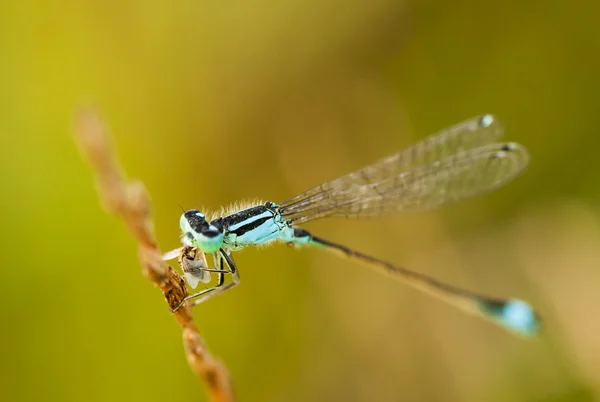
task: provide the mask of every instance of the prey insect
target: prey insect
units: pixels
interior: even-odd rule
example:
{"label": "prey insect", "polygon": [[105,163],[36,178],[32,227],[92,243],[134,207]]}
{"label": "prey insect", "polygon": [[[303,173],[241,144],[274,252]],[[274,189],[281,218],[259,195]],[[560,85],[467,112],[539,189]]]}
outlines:
{"label": "prey insect", "polygon": [[[235,286],[241,278],[231,253],[244,248],[278,241],[297,246],[312,245],[335,251],[362,262],[417,289],[446,301],[470,313],[487,318],[505,328],[523,335],[535,334],[540,324],[538,316],[529,304],[521,300],[494,298],[456,287],[315,235],[299,226],[313,220],[329,217],[342,217],[350,219],[390,215],[394,213],[427,210],[497,189],[523,172],[529,161],[528,153],[521,144],[499,141],[504,132],[501,125],[492,114],[469,119],[430,136],[397,153],[349,174],[319,185],[281,203],[267,202],[210,219],[198,210],[186,210],[180,218],[183,247],[167,254],[166,259],[179,255],[185,277],[192,288],[196,288],[199,282],[209,282],[213,272],[217,275],[217,285],[187,296],[177,308],[187,302],[196,305]],[[202,253],[213,254],[214,268],[208,268]],[[225,285],[225,275],[231,275],[231,281]],[[197,257],[194,250],[200,250],[202,257]]]}

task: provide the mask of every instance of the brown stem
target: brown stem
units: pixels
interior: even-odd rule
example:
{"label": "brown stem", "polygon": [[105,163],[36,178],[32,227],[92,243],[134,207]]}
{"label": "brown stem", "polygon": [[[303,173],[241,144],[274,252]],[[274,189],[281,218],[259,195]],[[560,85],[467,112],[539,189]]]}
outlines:
{"label": "brown stem", "polygon": [[[187,294],[187,288],[183,279],[173,268],[164,262],[153,232],[153,228],[149,197],[141,181],[126,179],[111,145],[109,132],[104,123],[93,109],[84,109],[77,114],[75,120],[75,137],[81,152],[90,164],[96,177],[96,183],[99,195],[106,210],[123,220],[129,230],[138,242],[138,252],[142,265],[144,275],[160,288],[170,308],[175,309]],[[183,340],[187,359],[191,368],[204,382],[208,390],[211,401],[222,402],[235,400],[231,379],[228,371],[224,364],[210,354],[194,322],[191,307],[184,306],[173,313],[183,332]]]}

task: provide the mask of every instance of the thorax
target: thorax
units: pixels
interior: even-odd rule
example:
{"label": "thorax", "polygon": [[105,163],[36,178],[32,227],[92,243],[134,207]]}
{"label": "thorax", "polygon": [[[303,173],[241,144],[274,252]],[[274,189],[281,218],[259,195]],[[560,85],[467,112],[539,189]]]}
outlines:
{"label": "thorax", "polygon": [[266,203],[262,205],[257,205],[229,215],[215,219],[210,223],[222,229],[224,234],[224,244],[231,249],[239,249],[249,245],[257,245],[264,244],[279,239],[282,233],[289,225],[278,212],[277,206],[273,203]]}

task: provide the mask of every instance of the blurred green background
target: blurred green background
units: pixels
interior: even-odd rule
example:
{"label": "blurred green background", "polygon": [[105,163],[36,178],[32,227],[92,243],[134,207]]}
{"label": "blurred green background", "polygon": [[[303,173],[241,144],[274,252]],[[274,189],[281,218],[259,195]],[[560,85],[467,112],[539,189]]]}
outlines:
{"label": "blurred green background", "polygon": [[493,295],[521,297],[533,303],[544,315],[546,328],[540,340],[528,342],[339,257],[314,249],[294,250],[284,246],[245,251],[236,257],[243,281],[240,287],[196,308],[196,319],[213,353],[228,364],[241,401],[592,401],[600,399],[600,325],[598,318],[600,271],[599,100],[600,80],[599,2],[357,1],[152,1],[7,1],[0,3],[0,163],[3,267],[0,271],[3,329],[0,336],[2,401],[107,401],[207,400],[203,388],[186,363],[179,330],[158,290],[141,275],[135,245],[121,223],[101,210],[88,168],[82,161],[69,133],[73,110],[83,102],[93,102],[107,119],[128,175],[144,180],[153,198],[157,233],[164,251],[178,246],[180,206],[213,209],[237,200],[257,197],[279,202],[319,183],[365,165],[435,131],[473,115],[490,112],[504,120],[508,139],[526,144],[533,157],[528,173],[497,192],[434,212],[367,222],[323,221],[308,225],[315,233],[456,284]]}

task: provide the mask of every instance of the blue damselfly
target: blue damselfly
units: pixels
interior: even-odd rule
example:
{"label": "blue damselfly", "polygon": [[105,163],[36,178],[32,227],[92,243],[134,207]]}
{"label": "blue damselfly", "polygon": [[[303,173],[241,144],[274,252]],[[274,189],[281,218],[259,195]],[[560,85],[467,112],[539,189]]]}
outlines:
{"label": "blue damselfly", "polygon": [[[313,220],[328,217],[358,218],[379,216],[387,214],[431,209],[496,189],[521,174],[528,164],[529,157],[525,147],[516,143],[499,141],[504,132],[502,126],[492,114],[475,117],[436,133],[395,154],[349,174],[317,186],[283,203],[263,202],[208,218],[198,210],[185,210],[180,220],[183,247],[165,255],[166,260],[179,254],[186,279],[194,289],[199,282],[209,283],[212,271],[217,274],[217,285],[187,296],[180,306],[189,299],[195,305],[229,289],[239,282],[239,273],[231,253],[245,247],[279,241],[297,246],[314,245],[336,251],[365,263],[416,288],[446,301],[468,312],[487,318],[508,329],[523,335],[535,334],[539,326],[538,316],[527,302],[516,299],[501,299],[486,296],[440,282],[432,278],[371,256],[317,236],[298,226]],[[215,265],[212,269],[207,266],[203,253],[213,254]],[[225,285],[225,275],[231,275],[231,281]]]}

